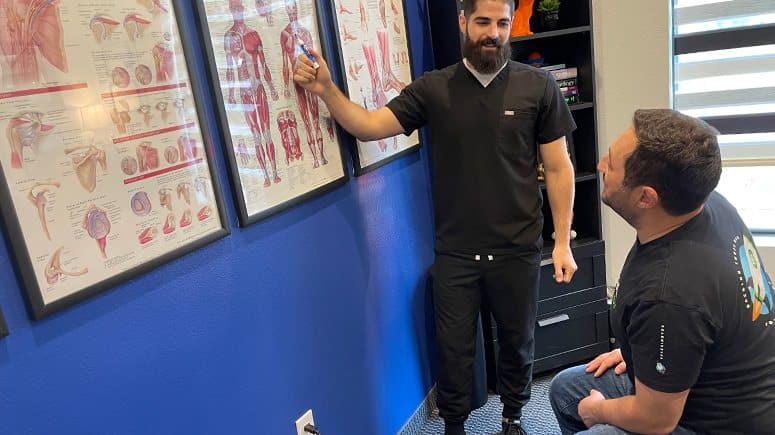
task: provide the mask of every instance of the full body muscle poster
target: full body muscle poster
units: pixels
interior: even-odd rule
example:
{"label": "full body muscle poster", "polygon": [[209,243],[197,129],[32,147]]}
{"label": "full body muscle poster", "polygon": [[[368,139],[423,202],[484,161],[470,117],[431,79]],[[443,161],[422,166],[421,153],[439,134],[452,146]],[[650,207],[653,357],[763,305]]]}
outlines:
{"label": "full body muscle poster", "polygon": [[292,75],[300,50],[299,44],[320,49],[317,13],[319,9],[315,0],[206,0],[198,3],[198,11],[209,59],[212,79],[217,88],[215,92],[230,160],[241,224],[246,225],[290,206],[310,196],[321,193],[346,181],[339,139],[330,116],[315,96],[294,84]]}

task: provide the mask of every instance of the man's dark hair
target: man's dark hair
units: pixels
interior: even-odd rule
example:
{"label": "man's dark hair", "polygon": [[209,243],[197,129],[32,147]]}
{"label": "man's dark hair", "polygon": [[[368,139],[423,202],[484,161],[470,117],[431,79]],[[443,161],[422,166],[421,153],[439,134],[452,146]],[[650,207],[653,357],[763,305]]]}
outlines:
{"label": "man's dark hair", "polygon": [[[463,0],[463,10],[465,17],[469,17],[476,9],[477,5],[479,1],[485,1],[483,0]],[[507,4],[511,7],[511,14],[513,14],[515,10],[518,0],[499,0]]]}
{"label": "man's dark hair", "polygon": [[669,109],[636,110],[633,119],[634,128],[637,141],[635,151],[626,159],[625,166],[624,186],[631,187],[646,185],[655,189],[666,212],[672,215],[681,215],[694,210],[701,206],[718,184],[722,170],[720,151],[717,139],[718,131],[703,121]]}

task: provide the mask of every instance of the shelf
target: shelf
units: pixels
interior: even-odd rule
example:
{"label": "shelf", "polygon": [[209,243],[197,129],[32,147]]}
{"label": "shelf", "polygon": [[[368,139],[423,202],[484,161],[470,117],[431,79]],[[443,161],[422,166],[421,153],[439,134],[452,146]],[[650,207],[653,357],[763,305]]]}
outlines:
{"label": "shelf", "polygon": [[570,110],[572,111],[581,110],[593,107],[594,103],[590,102],[586,102],[584,103],[578,103],[569,105]]}
{"label": "shelf", "polygon": [[[585,181],[596,180],[597,178],[597,173],[583,172],[581,173],[577,173],[574,179],[575,183],[583,182]],[[541,181],[539,185],[542,190],[546,190],[546,183]]]}
{"label": "shelf", "polygon": [[548,38],[573,34],[579,33],[590,32],[591,30],[591,26],[587,25],[551,31],[534,33],[533,35],[528,35],[515,37],[510,39],[510,43],[522,42],[532,40]]}

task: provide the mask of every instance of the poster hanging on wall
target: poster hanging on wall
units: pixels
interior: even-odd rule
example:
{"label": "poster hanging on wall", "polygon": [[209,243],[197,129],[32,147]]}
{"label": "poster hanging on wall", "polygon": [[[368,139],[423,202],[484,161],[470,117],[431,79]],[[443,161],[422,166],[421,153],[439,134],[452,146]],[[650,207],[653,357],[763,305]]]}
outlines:
{"label": "poster hanging on wall", "polygon": [[242,226],[252,223],[345,183],[348,177],[345,168],[339,131],[322,101],[293,82],[293,71],[301,50],[299,42],[326,53],[320,37],[320,6],[316,0],[204,0],[197,3],[217,108],[221,121],[224,142],[231,170],[236,201]]}
{"label": "poster hanging on wall", "polygon": [[0,128],[5,136],[0,147],[0,196],[3,219],[34,318],[40,318],[213,241],[227,234],[219,188],[212,166],[212,145],[201,121],[186,59],[191,51],[178,26],[176,2],[152,0],[76,2],[5,0],[0,11]]}
{"label": "poster hanging on wall", "polygon": [[[330,0],[335,17],[338,41],[340,68],[345,77],[345,91],[350,100],[370,110],[375,110],[384,106],[402,90],[413,78],[410,49],[408,42],[404,0]],[[402,135],[371,142],[356,141],[353,147],[353,158],[356,175],[375,169],[409,152],[417,150],[420,145],[419,135],[417,131],[408,136]]]}

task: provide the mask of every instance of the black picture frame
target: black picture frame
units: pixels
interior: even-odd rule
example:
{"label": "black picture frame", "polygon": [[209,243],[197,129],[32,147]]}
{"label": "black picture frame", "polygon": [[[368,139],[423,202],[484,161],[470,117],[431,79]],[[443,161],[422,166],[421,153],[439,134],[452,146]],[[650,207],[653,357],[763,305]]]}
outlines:
{"label": "black picture frame", "polygon": [[[188,84],[179,87],[189,87],[194,102],[193,107],[196,111],[196,119],[203,144],[204,158],[208,159],[209,185],[212,189],[212,206],[204,221],[216,217],[220,220],[214,230],[198,238],[182,236],[181,242],[186,244],[170,250],[94,283],[85,286],[63,297],[47,302],[44,299],[40,281],[36,275],[36,262],[40,267],[40,261],[35,262],[29,252],[29,245],[16,209],[20,204],[16,202],[9,186],[6,168],[0,163],[0,203],[4,204],[2,208],[3,231],[10,245],[14,267],[25,291],[29,312],[33,320],[39,320],[109,289],[227,236],[230,232],[228,225],[215,165],[213,145],[200,103],[201,97],[199,91],[201,87],[192,62],[186,61],[185,70],[188,76]],[[180,5],[183,0],[172,0],[169,4],[173,10],[169,11],[166,4],[158,5],[160,13],[174,14],[177,31],[184,54],[184,59],[193,59],[194,55],[190,38],[191,32],[182,18]],[[187,132],[191,122],[180,125],[180,129]]]}
{"label": "black picture frame", "polygon": [[2,311],[0,308],[0,339],[1,339],[8,336],[9,335],[9,331],[6,320],[5,319]]}
{"label": "black picture frame", "polygon": [[[341,169],[341,173],[319,185],[293,195],[285,200],[274,202],[267,207],[251,211],[249,201],[245,194],[256,195],[257,188],[246,187],[246,172],[238,162],[238,153],[235,149],[234,138],[232,131],[233,123],[229,121],[229,114],[224,97],[223,86],[216,57],[211,26],[212,20],[208,17],[206,0],[197,0],[195,9],[202,43],[205,53],[213,99],[216,103],[217,118],[221,127],[219,131],[229,169],[232,190],[239,217],[239,226],[245,227],[345,185],[349,178],[344,149],[345,145],[344,132],[334,121],[328,120],[335,134],[327,136],[337,147],[336,153],[332,155],[329,150],[329,164],[334,161]],[[317,35],[310,29],[323,56],[329,57],[331,50],[321,32],[326,22],[323,11],[324,2],[320,0],[307,0],[314,8],[314,18],[317,24]],[[267,18],[256,13],[244,18],[252,30],[269,31],[269,26],[260,27]],[[277,108],[269,107],[278,111],[290,110],[294,113],[300,113],[299,105],[285,96],[285,105]],[[270,15],[276,20],[278,6],[284,4],[283,0],[267,0]],[[282,136],[271,133],[279,129],[273,123],[276,114],[270,113],[270,133],[274,139]],[[297,124],[299,142],[305,136],[309,137],[310,133],[305,134],[301,120]],[[278,141],[274,141],[276,160],[285,151]],[[264,57],[268,58],[267,53],[276,54],[277,47],[272,47],[264,43]],[[320,117],[323,110],[327,111],[323,102],[317,98]],[[276,67],[272,73],[275,83],[279,77]],[[245,7],[249,8],[257,3],[246,1]],[[274,62],[281,63],[282,55],[277,58],[270,58]],[[274,102],[267,91],[267,100],[270,105]],[[281,26],[273,24],[272,30],[276,32]],[[303,170],[304,166],[299,169],[299,159],[295,170]],[[307,155],[307,161],[302,160],[301,164],[306,165],[309,159]],[[278,169],[273,169],[276,176]],[[285,170],[289,170],[287,162]],[[224,1],[217,3],[228,4]],[[282,162],[276,164],[281,167]]]}
{"label": "black picture frame", "polygon": [[[347,134],[347,140],[353,162],[355,177],[360,176],[390,163],[419,150],[422,145],[422,138],[418,131],[414,131],[418,141],[399,151],[388,155],[376,161],[369,163],[361,162],[360,152],[361,142],[351,135]],[[349,88],[348,68],[344,59],[343,44],[344,44],[337,5],[337,0],[328,0],[333,20],[333,27],[332,32],[335,36],[337,53],[335,57],[339,74],[338,80],[342,85],[341,90],[348,98],[354,101]],[[384,2],[384,8],[390,8],[389,4],[399,4],[402,8],[403,22],[403,33],[406,37],[406,52],[408,59],[408,64],[410,80],[414,80],[416,76],[415,68],[412,62],[412,49],[408,34],[409,25],[406,10],[406,0],[379,0]],[[405,137],[401,133],[398,137]]]}

